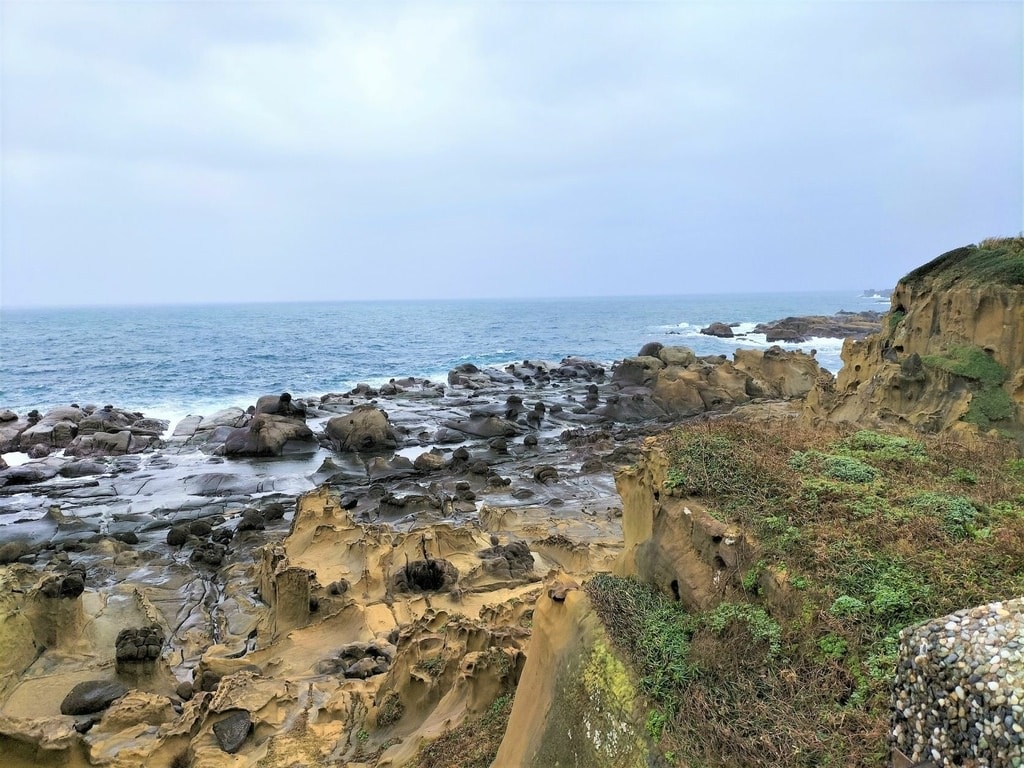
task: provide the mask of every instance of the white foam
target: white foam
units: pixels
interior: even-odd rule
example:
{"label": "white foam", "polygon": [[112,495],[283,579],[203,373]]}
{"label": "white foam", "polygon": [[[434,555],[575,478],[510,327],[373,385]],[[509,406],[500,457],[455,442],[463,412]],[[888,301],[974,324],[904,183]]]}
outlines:
{"label": "white foam", "polygon": [[19,466],[28,462],[30,458],[28,454],[23,452],[10,452],[0,455],[0,456],[7,465],[9,467]]}

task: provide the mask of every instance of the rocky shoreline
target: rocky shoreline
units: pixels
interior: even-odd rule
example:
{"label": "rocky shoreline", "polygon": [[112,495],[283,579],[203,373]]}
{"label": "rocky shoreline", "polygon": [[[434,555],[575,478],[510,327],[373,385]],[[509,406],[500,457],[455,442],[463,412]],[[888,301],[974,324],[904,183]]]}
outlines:
{"label": "rocky shoreline", "polygon": [[[71,406],[42,414],[0,416],[0,451],[22,450],[35,458],[0,471],[0,748],[15,755],[13,765],[131,764],[152,758],[163,764],[184,753],[193,765],[287,765],[266,759],[284,747],[314,700],[322,713],[316,744],[331,744],[333,758],[349,765],[401,765],[449,727],[429,726],[448,707],[468,717],[476,690],[508,688],[523,660],[531,611],[543,578],[553,574],[580,579],[612,568],[623,541],[613,470],[636,459],[639,439],[678,419],[729,410],[738,405],[800,397],[828,374],[807,354],[774,349],[700,358],[685,348],[651,344],[608,370],[596,362],[570,357],[555,363],[525,361],[499,369],[460,365],[441,383],[411,377],[305,400],[269,394],[250,406],[182,420],[166,438],[167,425],[114,407]],[[398,734],[388,721],[392,693],[405,702]],[[466,677],[466,659],[477,659],[477,672]]]}
{"label": "rocky shoreline", "polygon": [[[841,311],[831,316],[812,316],[788,317],[769,323],[758,323],[750,333],[764,334],[768,343],[803,343],[815,338],[862,339],[881,330],[882,313],[870,310],[857,312]],[[737,323],[715,322],[700,330],[701,334],[723,338],[741,338],[748,334],[733,331],[741,324]]]}

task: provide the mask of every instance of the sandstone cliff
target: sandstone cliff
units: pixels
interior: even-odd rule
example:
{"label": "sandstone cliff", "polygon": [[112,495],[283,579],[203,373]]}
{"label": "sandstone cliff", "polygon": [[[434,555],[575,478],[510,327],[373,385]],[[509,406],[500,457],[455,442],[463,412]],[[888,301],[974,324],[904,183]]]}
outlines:
{"label": "sandstone cliff", "polygon": [[879,333],[861,341],[847,340],[842,351],[844,365],[833,388],[826,381],[808,395],[808,415],[814,420],[876,424],[898,424],[933,432],[951,428],[968,433],[973,425],[985,431],[992,427],[1020,438],[1024,424],[1024,237],[984,241],[979,245],[955,249],[906,275],[892,293],[890,310]]}

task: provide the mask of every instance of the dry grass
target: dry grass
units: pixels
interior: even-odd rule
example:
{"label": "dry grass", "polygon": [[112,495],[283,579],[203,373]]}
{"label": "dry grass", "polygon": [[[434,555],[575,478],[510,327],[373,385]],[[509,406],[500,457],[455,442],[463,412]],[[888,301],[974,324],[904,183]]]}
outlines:
{"label": "dry grass", "polygon": [[[1011,443],[994,443],[973,449],[945,439],[804,427],[789,420],[765,425],[723,420],[680,428],[662,439],[673,461],[667,485],[699,499],[718,516],[738,523],[759,538],[759,564],[788,574],[795,611],[778,617],[782,651],[764,654],[763,629],[751,618],[714,631],[706,616],[666,612],[667,597],[615,597],[643,586],[610,579],[596,580],[587,588],[617,644],[632,658],[642,680],[651,679],[647,692],[666,715],[658,746],[670,764],[710,766],[877,766],[885,762],[889,699],[900,628],[968,606],[1024,595],[1024,466]],[[669,638],[680,674],[666,692],[662,672],[665,648],[644,648],[660,635]],[[761,596],[749,592],[745,598],[756,607]]]}
{"label": "dry grass", "polygon": [[421,751],[418,756],[417,768],[490,768],[500,746],[511,711],[513,700],[513,693],[505,693],[497,698],[488,711],[479,717],[470,718],[454,729],[444,734]]}

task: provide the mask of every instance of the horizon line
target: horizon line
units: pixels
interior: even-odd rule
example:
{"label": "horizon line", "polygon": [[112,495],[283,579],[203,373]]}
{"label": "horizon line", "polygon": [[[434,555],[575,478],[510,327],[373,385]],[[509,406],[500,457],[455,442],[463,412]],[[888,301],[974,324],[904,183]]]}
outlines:
{"label": "horizon line", "polygon": [[[396,298],[295,299],[276,299],[192,301],[168,301],[121,303],[41,304],[11,304],[0,301],[0,311],[23,310],[119,309],[191,307],[326,304],[415,303],[472,302],[506,301],[529,302],[573,301],[603,299],[662,299],[713,296],[762,296],[819,293],[840,293],[858,290],[847,287],[832,287],[789,290],[744,291],[701,291],[686,293],[553,295],[547,296],[507,296]],[[867,298],[893,290],[890,288],[861,288],[859,293],[853,293],[850,298]]]}

